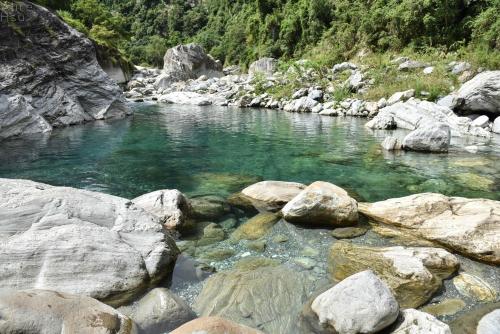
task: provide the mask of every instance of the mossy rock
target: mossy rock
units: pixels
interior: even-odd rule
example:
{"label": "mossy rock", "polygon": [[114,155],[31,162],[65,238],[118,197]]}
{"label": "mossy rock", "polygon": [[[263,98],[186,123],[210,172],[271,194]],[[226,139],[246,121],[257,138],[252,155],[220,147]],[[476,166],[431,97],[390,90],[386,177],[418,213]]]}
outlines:
{"label": "mossy rock", "polygon": [[253,214],[257,214],[258,210],[254,207],[252,200],[247,196],[240,192],[238,192],[229,196],[227,200],[228,204],[232,206],[242,210],[247,213]]}
{"label": "mossy rock", "polygon": [[431,314],[435,316],[444,316],[453,315],[457,313],[466,307],[466,303],[460,299],[446,299],[441,302],[424,306],[420,310],[427,313]]}
{"label": "mossy rock", "polygon": [[224,240],[225,236],[224,230],[218,225],[214,223],[210,223],[207,227],[204,228],[204,232],[202,238],[197,241],[196,244],[198,247],[213,244],[221,241]]}
{"label": "mossy rock", "polygon": [[218,196],[212,195],[208,195],[206,196],[195,197],[190,199],[190,203],[192,207],[192,217],[196,219],[218,219],[222,217],[230,212],[230,207],[226,202],[224,198]]}
{"label": "mossy rock", "polygon": [[459,264],[458,259],[451,254],[441,249],[433,248],[377,247],[369,247],[357,245],[343,241],[338,241],[331,248],[328,261],[331,278],[335,281],[340,281],[356,273],[370,269],[389,285],[400,305],[405,308],[415,308],[427,302],[442,285],[442,280],[448,277],[458,269]]}
{"label": "mossy rock", "polygon": [[247,257],[249,258],[244,258],[239,261],[235,263],[234,268],[240,270],[254,270],[258,268],[272,266],[277,266],[281,264],[278,260],[262,257]]}
{"label": "mossy rock", "polygon": [[198,185],[196,190],[198,192],[224,193],[228,194],[239,191],[249,185],[262,181],[262,178],[258,176],[247,175],[243,174],[223,173],[217,173],[208,172],[204,173],[198,174],[193,177],[193,181]]}
{"label": "mossy rock", "polygon": [[365,234],[368,230],[368,228],[366,227],[347,227],[343,228],[338,228],[334,229],[331,233],[332,236],[338,239],[349,239],[361,236]]}
{"label": "mossy rock", "polygon": [[267,234],[272,227],[279,221],[280,217],[277,213],[264,212],[257,215],[238,227],[232,234],[231,238],[235,240],[255,240],[260,238]]}

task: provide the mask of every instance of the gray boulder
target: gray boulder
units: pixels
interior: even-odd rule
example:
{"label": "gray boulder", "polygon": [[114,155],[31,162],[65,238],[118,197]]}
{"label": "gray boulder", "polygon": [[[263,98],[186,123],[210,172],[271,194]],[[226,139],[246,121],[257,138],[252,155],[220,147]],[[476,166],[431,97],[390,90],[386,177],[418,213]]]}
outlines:
{"label": "gray boulder", "polygon": [[10,334],[15,333],[32,333],[55,334],[67,333],[82,334],[105,334],[109,333],[126,334],[136,334],[137,330],[131,319],[109,306],[89,297],[46,290],[22,290],[0,289],[0,333]]}
{"label": "gray boulder", "polygon": [[472,67],[470,63],[466,62],[458,62],[454,61],[448,64],[451,73],[455,75],[457,75],[461,74],[466,71],[470,70]]}
{"label": "gray boulder", "polygon": [[269,76],[273,75],[273,74],[276,70],[278,61],[276,59],[272,58],[261,58],[250,65],[248,72],[250,75],[254,75],[258,73],[265,74],[263,75]]}
{"label": "gray boulder", "polygon": [[372,271],[368,270],[352,275],[317,297],[313,302],[311,306],[312,310],[316,313],[320,323],[325,327],[334,329],[335,333],[341,334],[364,333],[375,333],[385,328],[395,322],[399,313],[399,307],[397,302],[388,286],[382,281],[372,272]]}
{"label": "gray boulder", "polygon": [[283,110],[289,112],[312,112],[313,108],[319,104],[319,102],[313,99],[308,96],[305,96],[298,99],[294,100],[293,100],[284,106]]}
{"label": "gray boulder", "polygon": [[283,207],[282,212],[284,219],[290,222],[296,222],[311,225],[320,225],[339,226],[356,224],[358,220],[357,201],[351,198],[345,190],[333,184],[327,182],[317,181],[307,187]]}
{"label": "gray boulder", "polygon": [[402,144],[404,149],[407,150],[429,152],[447,152],[450,144],[451,134],[449,126],[442,123],[436,123],[438,124],[427,125],[420,127],[409,134],[404,138]]}
{"label": "gray boulder", "polygon": [[393,116],[389,115],[380,114],[365,124],[366,127],[373,129],[389,130],[398,128],[397,127],[397,123],[395,121]]}
{"label": "gray boulder", "polygon": [[184,301],[165,288],[155,288],[143,297],[137,302],[132,305],[119,308],[120,312],[128,316],[134,321],[138,328],[138,333],[157,334],[162,334],[171,331],[180,326],[196,318],[196,315]]}
{"label": "gray boulder", "polygon": [[175,262],[178,251],[174,241],[166,234],[162,226],[155,217],[125,199],[104,194],[64,187],[56,187],[25,180],[0,179],[0,285],[5,288],[18,289],[42,288],[90,296],[111,305],[118,306],[127,302],[149,286],[159,281],[171,272],[167,269]]}
{"label": "gray boulder", "polygon": [[486,71],[477,75],[472,79],[464,83],[457,92],[457,97],[463,101],[456,109],[460,113],[464,114],[485,113],[489,113],[493,115],[500,115],[500,71]]}
{"label": "gray boulder", "polygon": [[132,200],[136,205],[140,207],[159,218],[162,224],[168,229],[173,229],[182,227],[191,210],[190,204],[183,194],[174,188],[173,190],[160,190],[142,195]]}
{"label": "gray boulder", "polygon": [[214,77],[220,77],[224,75],[222,65],[212,57],[205,53],[204,49],[200,45],[194,44],[189,44],[185,45],[181,45],[168,49],[164,57],[164,64],[163,73],[156,79],[155,86],[159,88],[166,88],[173,83],[180,81],[185,81],[189,79],[196,79],[203,75],[209,78]]}
{"label": "gray boulder", "polygon": [[476,136],[488,138],[492,135],[490,132],[479,127],[475,127],[471,125],[472,121],[469,118],[457,116],[450,108],[426,101],[422,101],[414,98],[412,98],[405,102],[399,102],[381,109],[378,114],[366,126],[376,129],[382,128],[386,121],[392,117],[397,128],[412,130],[425,126],[439,123],[443,123],[449,126],[451,131],[451,136],[460,137],[466,135]]}
{"label": "gray boulder", "polygon": [[99,67],[93,43],[82,34],[70,27],[49,11],[42,7],[27,1],[22,1],[18,3],[7,2],[2,9],[3,12],[15,12],[16,8],[23,13],[23,20],[17,20],[15,25],[5,24],[0,31],[0,39],[4,41],[0,47],[0,52],[3,56],[0,66],[0,139],[16,136],[48,132],[55,127],[61,127],[101,119],[121,117],[132,113],[125,103],[120,87]]}

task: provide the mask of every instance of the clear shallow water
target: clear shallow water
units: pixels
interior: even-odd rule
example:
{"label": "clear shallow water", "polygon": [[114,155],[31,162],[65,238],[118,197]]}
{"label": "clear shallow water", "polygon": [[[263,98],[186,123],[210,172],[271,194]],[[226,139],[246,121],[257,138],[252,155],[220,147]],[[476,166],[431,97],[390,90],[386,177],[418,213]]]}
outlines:
{"label": "clear shallow water", "polygon": [[[273,110],[256,110],[219,107],[198,107],[173,105],[135,104],[136,114],[131,118],[109,122],[99,122],[55,131],[52,135],[28,140],[2,141],[0,149],[0,177],[25,178],[56,185],[64,185],[104,192],[129,198],[161,188],[176,188],[189,194],[203,194],[214,193],[225,195],[238,190],[246,183],[260,178],[308,183],[317,180],[329,181],[346,188],[359,200],[373,201],[427,191],[435,191],[451,195],[500,199],[500,137],[488,143],[480,143],[480,152],[476,154],[467,153],[455,145],[449,154],[429,154],[402,152],[396,154],[382,151],[379,144],[387,133],[380,131],[374,132],[364,127],[366,119],[322,117],[318,115],[285,113]],[[469,145],[480,139],[470,139]]]}

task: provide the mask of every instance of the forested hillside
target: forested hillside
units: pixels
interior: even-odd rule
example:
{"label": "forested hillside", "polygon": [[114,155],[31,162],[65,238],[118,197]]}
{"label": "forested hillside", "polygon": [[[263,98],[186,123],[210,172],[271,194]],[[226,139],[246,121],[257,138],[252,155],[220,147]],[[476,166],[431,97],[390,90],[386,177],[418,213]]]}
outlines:
{"label": "forested hillside", "polygon": [[261,56],[270,56],[278,58],[296,58],[304,55],[329,64],[352,56],[361,49],[371,50],[376,52],[409,50],[426,53],[429,49],[448,52],[460,50],[475,53],[488,54],[488,59],[497,59],[500,48],[500,0],[372,0],[190,0],[73,0],[64,2],[53,0],[39,0],[38,2],[56,10],[66,21],[98,42],[121,50],[124,55],[137,64],[161,65],[164,52],[168,47],[185,42],[196,42],[201,44],[214,56],[227,64],[238,63],[244,65]]}

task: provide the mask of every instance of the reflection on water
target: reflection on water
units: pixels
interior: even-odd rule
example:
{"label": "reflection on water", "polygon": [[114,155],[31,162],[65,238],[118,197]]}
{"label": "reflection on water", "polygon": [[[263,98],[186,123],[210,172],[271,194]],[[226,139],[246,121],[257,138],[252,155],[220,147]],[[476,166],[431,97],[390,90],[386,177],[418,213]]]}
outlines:
{"label": "reflection on water", "polygon": [[[417,192],[434,191],[451,195],[500,199],[499,157],[500,145],[498,136],[488,143],[476,138],[453,140],[453,148],[449,154],[396,153],[382,152],[379,143],[387,133],[383,131],[374,132],[364,127],[365,119],[324,117],[317,115],[289,113],[272,110],[258,110],[211,107],[135,104],[137,111],[134,117],[110,122],[100,122],[58,130],[50,136],[21,140],[3,141],[0,148],[0,177],[25,178],[57,185],[64,185],[100,191],[130,198],[159,188],[175,188],[190,194],[213,192],[226,195],[239,189],[241,182],[237,182],[240,174],[246,177],[293,181],[308,183],[317,180],[329,181],[348,189],[357,197],[364,200],[373,201]],[[469,154],[458,147],[464,145],[480,144],[480,153]],[[405,136],[403,131],[396,136]]]}

